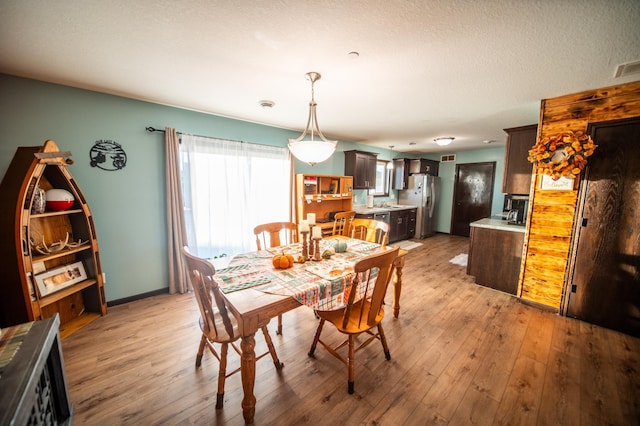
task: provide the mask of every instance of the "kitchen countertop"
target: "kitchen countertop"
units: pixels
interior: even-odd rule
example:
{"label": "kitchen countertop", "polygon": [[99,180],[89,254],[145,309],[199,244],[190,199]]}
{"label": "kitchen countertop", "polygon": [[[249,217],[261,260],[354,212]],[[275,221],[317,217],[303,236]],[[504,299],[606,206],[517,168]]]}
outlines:
{"label": "kitchen countertop", "polygon": [[516,225],[508,224],[506,220],[489,218],[486,218],[470,223],[470,226],[474,227],[478,227],[491,229],[508,231],[515,232],[525,233],[525,226]]}
{"label": "kitchen countertop", "polygon": [[358,214],[371,214],[402,210],[416,209],[418,206],[408,205],[390,204],[389,206],[383,207],[377,207],[369,208],[364,205],[359,205],[353,206],[353,210]]}

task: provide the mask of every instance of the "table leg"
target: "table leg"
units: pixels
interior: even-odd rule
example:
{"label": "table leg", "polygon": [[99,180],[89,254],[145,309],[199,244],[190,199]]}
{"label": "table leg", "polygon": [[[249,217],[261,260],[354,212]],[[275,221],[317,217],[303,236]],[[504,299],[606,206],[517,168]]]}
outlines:
{"label": "table leg", "polygon": [[252,424],[254,420],[256,400],[254,393],[255,375],[256,370],[255,343],[255,333],[242,337],[241,342],[241,348],[242,352],[241,361],[241,375],[244,394],[242,402],[243,416],[245,420],[245,424]]}
{"label": "table leg", "polygon": [[404,256],[398,256],[394,262],[394,264],[396,267],[393,294],[394,292],[393,309],[393,315],[396,319],[399,317],[400,307],[400,300],[402,285],[402,270],[405,263]]}

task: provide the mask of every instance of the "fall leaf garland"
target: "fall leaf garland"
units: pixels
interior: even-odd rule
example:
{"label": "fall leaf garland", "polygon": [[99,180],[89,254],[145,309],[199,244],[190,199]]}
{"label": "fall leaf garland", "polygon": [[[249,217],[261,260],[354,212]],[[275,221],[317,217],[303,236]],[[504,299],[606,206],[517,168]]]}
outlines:
{"label": "fall leaf garland", "polygon": [[563,177],[574,178],[578,176],[585,167],[587,163],[586,158],[592,155],[596,147],[590,136],[581,131],[576,132],[566,131],[558,134],[542,138],[529,150],[529,154],[528,161],[535,164],[538,172],[549,175],[555,180]]}

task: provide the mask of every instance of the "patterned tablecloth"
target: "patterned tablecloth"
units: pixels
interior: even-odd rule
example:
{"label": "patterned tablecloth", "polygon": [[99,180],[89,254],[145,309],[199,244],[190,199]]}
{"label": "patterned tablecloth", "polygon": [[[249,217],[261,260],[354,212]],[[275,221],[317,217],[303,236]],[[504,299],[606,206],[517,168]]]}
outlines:
{"label": "patterned tablecloth", "polygon": [[[214,278],[224,293],[250,288],[270,293],[293,296],[301,303],[318,310],[334,310],[342,307],[345,296],[349,293],[354,276],[353,267],[358,260],[382,249],[380,245],[350,238],[347,242],[347,251],[343,253],[334,253],[331,258],[318,261],[309,261],[300,264],[296,263],[292,268],[282,270],[272,267],[272,257],[277,253],[289,253],[297,259],[302,253],[302,244],[296,244],[238,255],[233,258],[227,267],[216,271]],[[320,240],[320,252],[333,246],[337,240]]]}

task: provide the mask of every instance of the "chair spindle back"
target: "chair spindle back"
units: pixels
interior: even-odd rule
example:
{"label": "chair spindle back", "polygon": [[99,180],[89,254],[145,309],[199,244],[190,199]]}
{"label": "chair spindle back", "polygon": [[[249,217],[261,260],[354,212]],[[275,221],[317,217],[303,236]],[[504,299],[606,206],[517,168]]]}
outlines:
{"label": "chair spindle back", "polygon": [[346,211],[334,214],[334,223],[332,233],[332,235],[339,235],[348,237],[351,236],[351,230],[352,222],[355,217],[355,211]]}
{"label": "chair spindle back", "polygon": [[352,222],[351,237],[379,244],[385,247],[388,241],[389,225],[385,222],[369,219],[355,218]]}
{"label": "chair spindle back", "polygon": [[[354,266],[355,277],[346,304],[343,320],[343,327],[346,328],[348,323],[352,320],[353,306],[362,301],[364,297],[370,302],[370,306],[369,310],[358,309],[354,311],[358,314],[357,323],[361,325],[363,320],[368,325],[372,325],[377,323],[376,319],[381,312],[388,285],[395,270],[394,260],[398,257],[399,247],[394,248],[362,258]],[[372,271],[377,268],[377,275],[372,279]],[[373,285],[373,290],[369,297],[366,296]],[[363,287],[361,291],[356,291],[359,287]]]}
{"label": "chair spindle back", "polygon": [[190,254],[186,245],[182,250],[183,257],[186,261],[191,282],[201,314],[201,318],[204,325],[205,332],[212,336],[220,336],[224,335],[232,341],[234,337],[234,331],[225,302],[220,289],[213,277],[215,274],[215,267],[208,261]]}
{"label": "chair spindle back", "polygon": [[269,248],[296,243],[298,242],[297,225],[292,222],[273,222],[259,225],[254,228],[254,234],[256,238],[257,251]]}

